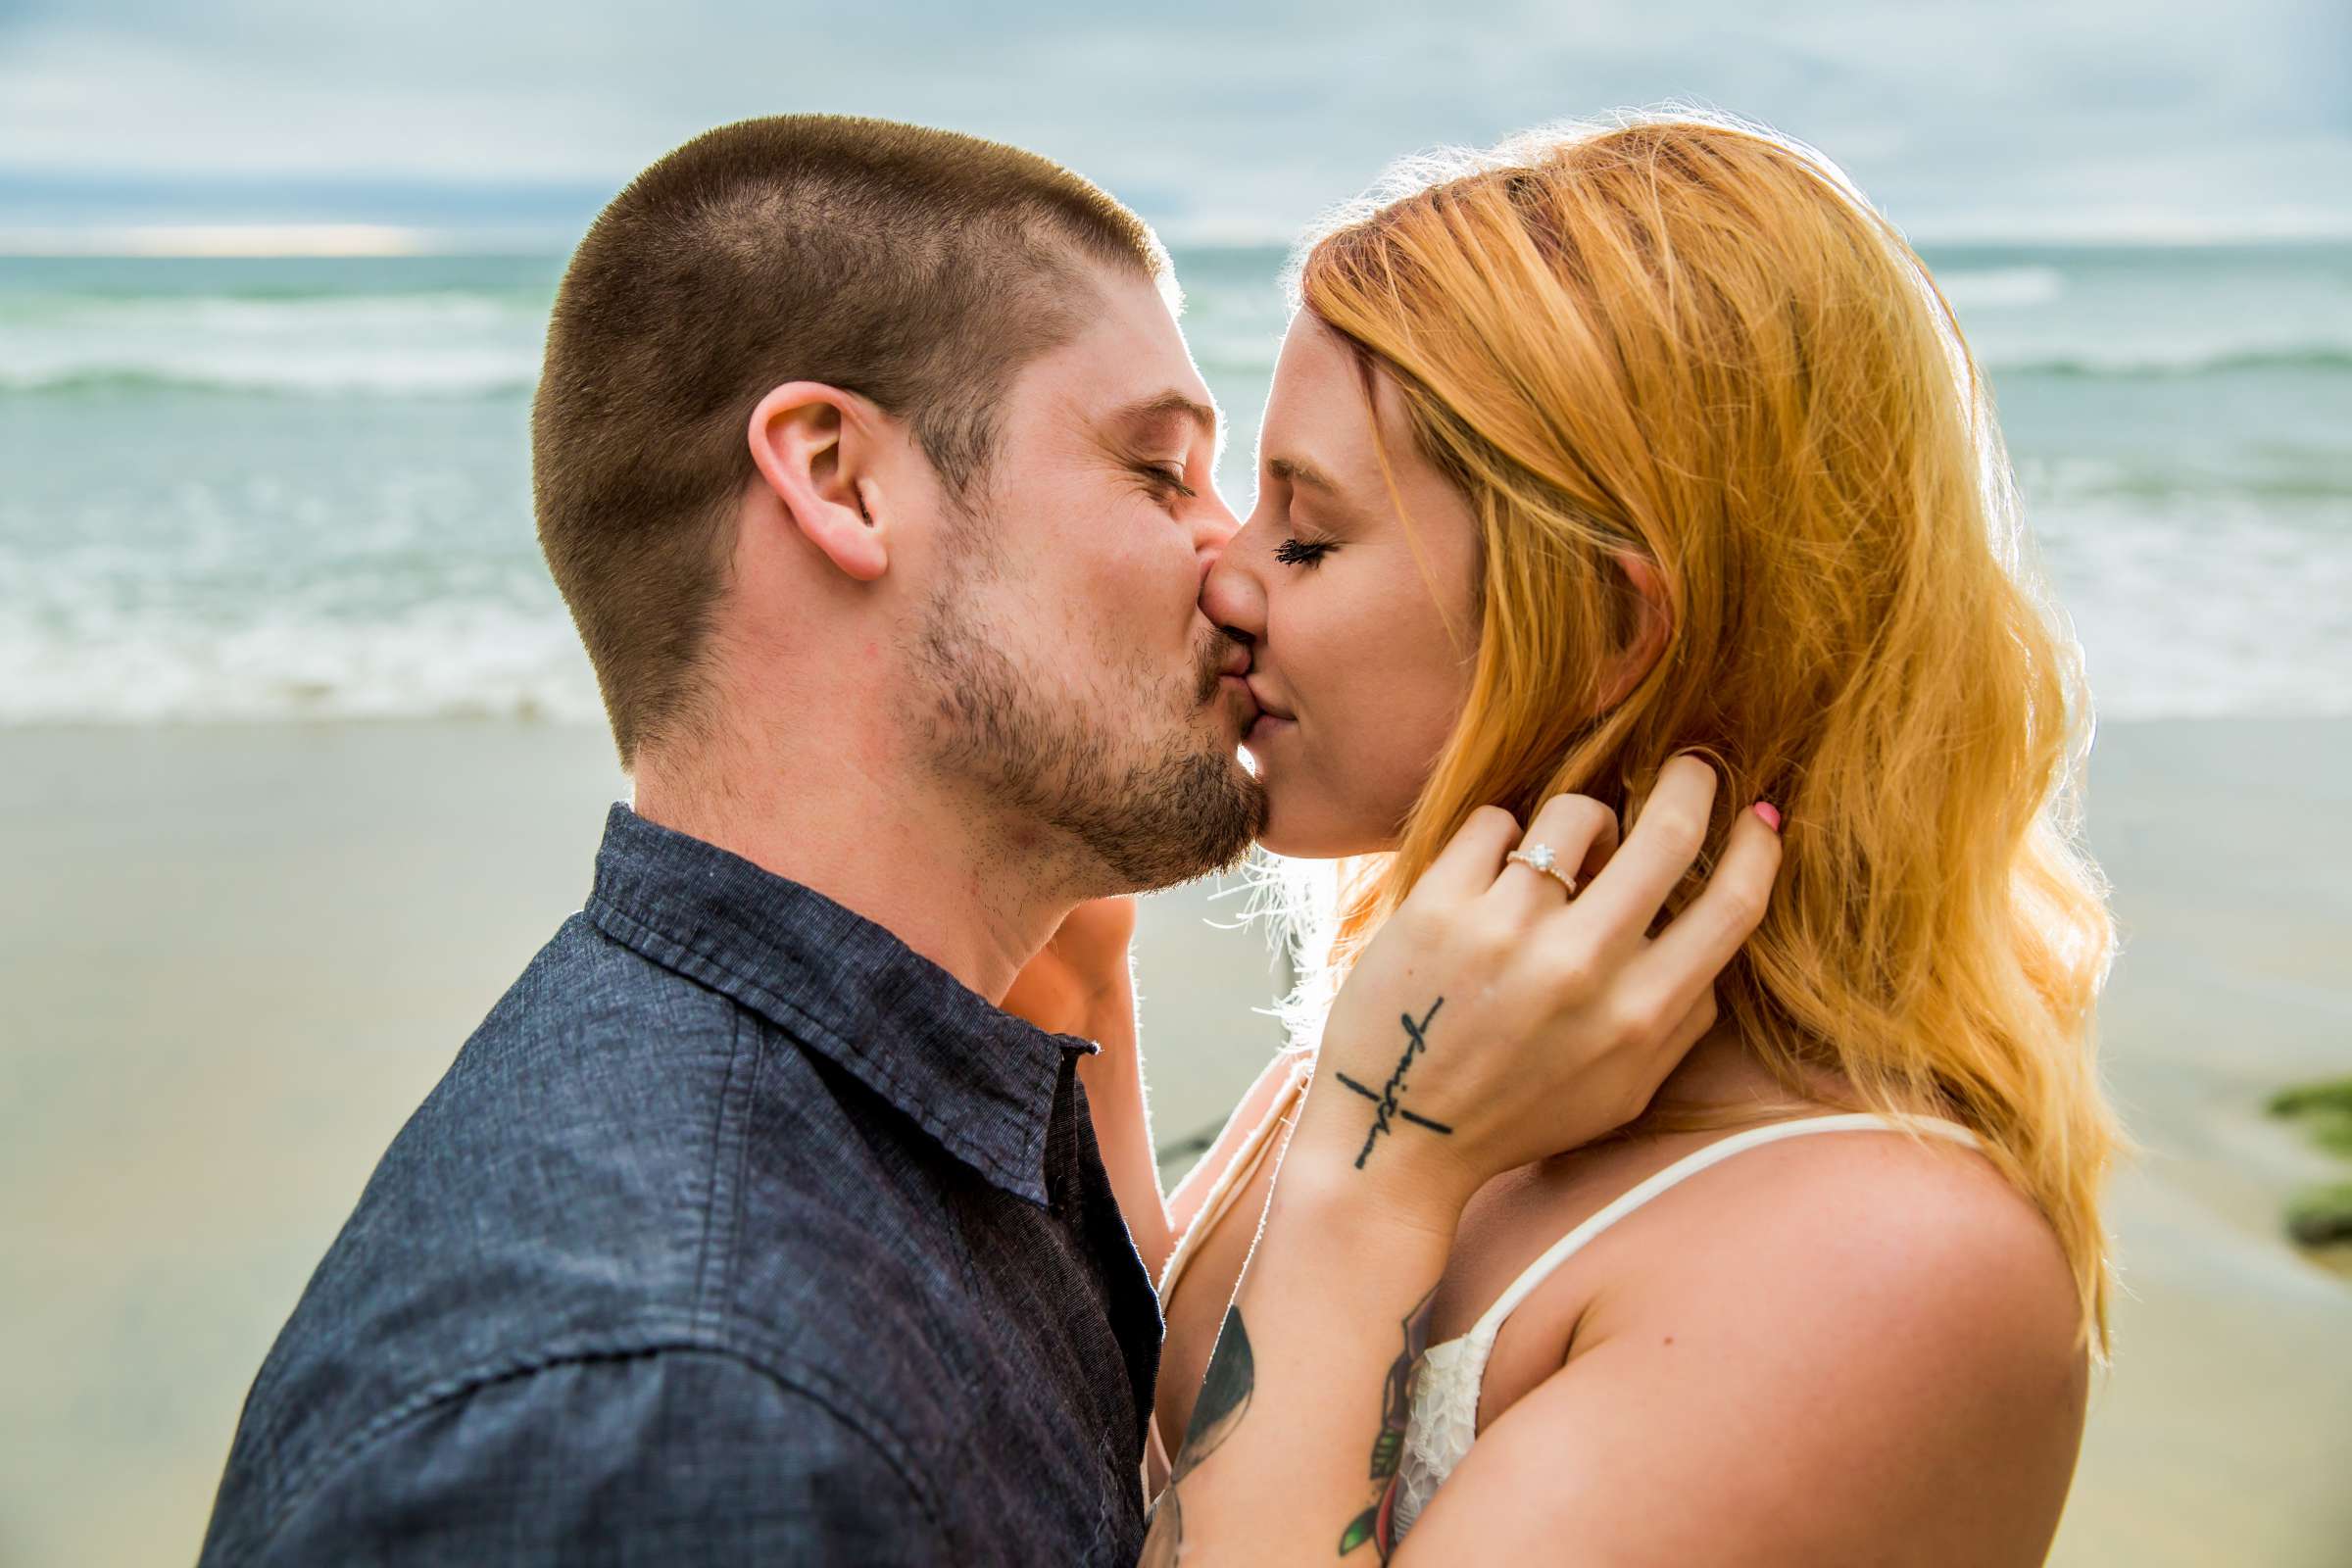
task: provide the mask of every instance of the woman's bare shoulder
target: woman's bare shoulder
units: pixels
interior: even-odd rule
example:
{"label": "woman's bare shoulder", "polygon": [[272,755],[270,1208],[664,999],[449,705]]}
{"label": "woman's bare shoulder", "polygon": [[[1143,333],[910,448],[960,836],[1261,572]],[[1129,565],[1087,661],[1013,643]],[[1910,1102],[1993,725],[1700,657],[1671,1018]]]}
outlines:
{"label": "woman's bare shoulder", "polygon": [[1735,1298],[1738,1309],[1816,1326],[1826,1346],[1846,1342],[1883,1376],[1897,1362],[1910,1369],[1901,1381],[1944,1390],[1958,1373],[1973,1376],[1979,1397],[2033,1391],[2041,1399],[2065,1390],[2079,1408],[2087,1359],[2076,1283],[2057,1236],[2036,1205],[1982,1152],[1933,1136],[1865,1128],[1791,1138],[1747,1150],[1662,1197],[1637,1266],[1616,1270],[1580,1330],[1580,1338],[1624,1326],[1721,1314]]}
{"label": "woman's bare shoulder", "polygon": [[2088,1360],[2076,1336],[2075,1288],[2054,1234],[1980,1153],[1874,1131],[1820,1133],[1745,1149],[1659,1195],[1579,1256],[1587,1292],[1569,1354],[1488,1424],[1414,1533],[1433,1548],[1478,1541],[1478,1555],[1538,1544],[1573,1522],[1597,1557],[1768,1563],[1883,1560],[1888,1542],[1902,1542],[1906,1562],[1979,1565],[2040,1562],[2063,1507],[2080,1442]]}

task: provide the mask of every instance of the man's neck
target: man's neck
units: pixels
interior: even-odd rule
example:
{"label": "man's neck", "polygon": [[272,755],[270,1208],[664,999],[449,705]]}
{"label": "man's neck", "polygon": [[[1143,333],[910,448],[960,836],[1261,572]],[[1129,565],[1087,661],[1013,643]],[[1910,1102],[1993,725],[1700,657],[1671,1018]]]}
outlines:
{"label": "man's neck", "polygon": [[1067,853],[1047,831],[974,819],[975,813],[906,782],[920,775],[901,759],[877,759],[870,768],[839,756],[820,766],[788,762],[767,766],[702,766],[689,771],[641,759],[631,806],[644,818],[722,848],[773,873],[801,883],[881,926],[993,1004],[1001,1001],[1017,973],[1085,896],[1052,873]]}

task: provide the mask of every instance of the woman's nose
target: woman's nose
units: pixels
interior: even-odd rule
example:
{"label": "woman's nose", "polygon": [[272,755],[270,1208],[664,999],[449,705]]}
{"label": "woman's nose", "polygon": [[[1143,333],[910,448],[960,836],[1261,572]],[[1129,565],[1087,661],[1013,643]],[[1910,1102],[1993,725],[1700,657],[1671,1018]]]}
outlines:
{"label": "woman's nose", "polygon": [[1212,556],[1203,577],[1200,600],[1200,612],[1209,622],[1252,643],[1264,634],[1265,612],[1264,585],[1254,571],[1250,528],[1246,526],[1230,536]]}

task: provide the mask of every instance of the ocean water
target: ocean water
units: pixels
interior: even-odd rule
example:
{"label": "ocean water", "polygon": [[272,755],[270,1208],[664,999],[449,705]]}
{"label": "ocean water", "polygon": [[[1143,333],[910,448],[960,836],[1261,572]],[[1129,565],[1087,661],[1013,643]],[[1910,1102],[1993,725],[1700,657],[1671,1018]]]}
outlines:
{"label": "ocean water", "polygon": [[[447,715],[598,716],[595,687],[533,542],[528,497],[527,406],[561,256],[325,259],[0,259],[0,724]],[[2097,710],[2110,716],[2352,713],[2352,244],[2172,248],[1942,247],[1928,256],[1991,376],[2041,561],[2085,649]],[[1253,436],[1283,320],[1278,248],[1179,251],[1189,338],[1235,428],[1221,479],[1229,500],[1247,506]]]}

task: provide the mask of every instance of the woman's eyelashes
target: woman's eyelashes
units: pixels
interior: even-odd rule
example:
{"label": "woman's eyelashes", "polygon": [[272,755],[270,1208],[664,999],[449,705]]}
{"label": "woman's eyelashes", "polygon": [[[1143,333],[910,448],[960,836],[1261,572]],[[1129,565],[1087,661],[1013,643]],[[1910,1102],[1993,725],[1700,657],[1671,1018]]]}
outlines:
{"label": "woman's eyelashes", "polygon": [[1286,537],[1275,546],[1273,554],[1276,561],[1287,565],[1313,567],[1335,547],[1331,542],[1302,541],[1294,537]]}

